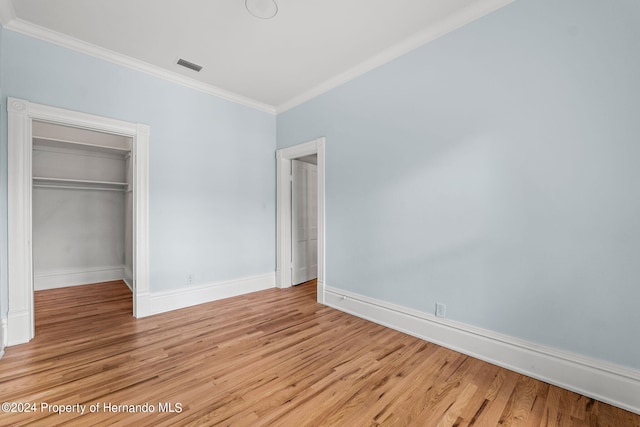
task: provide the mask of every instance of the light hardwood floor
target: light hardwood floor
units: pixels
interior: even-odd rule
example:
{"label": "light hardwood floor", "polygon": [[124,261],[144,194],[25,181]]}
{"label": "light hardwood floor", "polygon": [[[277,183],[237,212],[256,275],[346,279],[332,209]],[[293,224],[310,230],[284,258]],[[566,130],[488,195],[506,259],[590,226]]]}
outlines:
{"label": "light hardwood floor", "polygon": [[[317,304],[313,282],[290,289],[273,289],[137,320],[132,317],[131,294],[122,281],[36,292],[36,338],[30,343],[8,348],[0,364],[0,402],[35,402],[35,413],[0,413],[0,425],[55,425],[67,422],[76,425],[180,425],[299,426],[308,425],[349,426],[383,425],[448,426],[640,426],[639,416]],[[65,404],[102,405],[95,413],[48,413],[40,404]],[[152,405],[154,413],[104,411],[104,405]],[[174,412],[160,412],[159,404],[171,403]]]}

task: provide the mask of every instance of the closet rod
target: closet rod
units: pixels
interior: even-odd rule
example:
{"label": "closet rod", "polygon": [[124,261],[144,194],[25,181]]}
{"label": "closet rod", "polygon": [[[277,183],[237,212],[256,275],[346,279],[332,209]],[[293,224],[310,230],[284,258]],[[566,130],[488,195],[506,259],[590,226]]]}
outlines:
{"label": "closet rod", "polygon": [[51,185],[37,184],[33,184],[33,187],[46,188],[64,189],[79,190],[88,190],[109,191],[113,191],[124,192],[127,190],[120,188],[107,188],[93,187],[73,186]]}

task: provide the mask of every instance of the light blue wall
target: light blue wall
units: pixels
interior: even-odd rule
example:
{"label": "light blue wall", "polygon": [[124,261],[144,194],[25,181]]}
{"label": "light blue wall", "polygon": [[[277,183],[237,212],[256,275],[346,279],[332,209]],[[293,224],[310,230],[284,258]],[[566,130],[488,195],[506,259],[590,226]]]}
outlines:
{"label": "light blue wall", "polygon": [[[150,283],[152,292],[187,287],[187,273],[192,273],[195,285],[269,273],[275,271],[275,116],[214,97],[104,61],[6,30],[2,33],[2,101],[4,118],[7,95],[39,103],[150,125]],[[1,227],[6,230],[6,157],[2,159],[3,182],[0,195],[3,202]],[[7,134],[3,127],[0,145],[4,157],[7,149]],[[6,273],[3,269],[1,287],[3,299],[6,294]],[[2,233],[2,246],[6,245],[6,234]]]}
{"label": "light blue wall", "polygon": [[436,302],[446,303],[449,318],[535,342],[640,369],[640,308],[640,25],[640,3],[635,0],[521,0],[279,116],[277,146],[285,147],[326,135],[327,285],[433,313]]}

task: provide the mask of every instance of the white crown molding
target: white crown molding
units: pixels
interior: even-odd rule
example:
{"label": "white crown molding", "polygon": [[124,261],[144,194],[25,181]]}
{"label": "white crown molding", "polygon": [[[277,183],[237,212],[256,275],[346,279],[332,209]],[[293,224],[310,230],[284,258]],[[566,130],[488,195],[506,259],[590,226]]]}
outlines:
{"label": "white crown molding", "polygon": [[214,96],[264,112],[275,114],[275,107],[199,81],[145,62],[95,45],[55,31],[39,26],[15,17],[10,0],[0,0],[0,14],[5,29],[22,34],[97,58],[174,83]]}
{"label": "white crown molding", "polygon": [[437,23],[391,47],[377,54],[361,63],[305,92],[292,98],[276,107],[276,115],[295,107],[345,83],[401,56],[419,47],[467,24],[505,6],[515,0],[487,0],[481,2],[477,2],[470,6]]}
{"label": "white crown molding", "polygon": [[448,319],[439,318],[434,315],[344,290],[324,285],[317,290],[323,292],[324,304],[339,310],[408,334],[479,359],[610,404],[640,414],[640,371],[546,346]]}

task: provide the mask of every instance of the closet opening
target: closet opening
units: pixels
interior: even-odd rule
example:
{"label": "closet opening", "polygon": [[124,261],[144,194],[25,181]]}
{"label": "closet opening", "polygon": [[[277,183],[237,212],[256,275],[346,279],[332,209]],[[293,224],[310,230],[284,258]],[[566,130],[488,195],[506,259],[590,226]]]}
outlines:
{"label": "closet opening", "polygon": [[[33,287],[35,292],[93,284],[93,295],[99,305],[101,295],[100,290],[105,288],[105,297],[111,292],[107,290],[118,284],[106,282],[119,282],[133,292],[133,197],[131,152],[133,143],[132,137],[34,120],[32,126],[32,227]],[[64,295],[74,296],[73,289],[69,289]],[[33,304],[37,314],[38,306]]]}
{"label": "closet opening", "polygon": [[[9,97],[7,103],[8,163],[8,313],[2,324],[6,346],[29,342],[35,335],[34,293],[40,290],[59,288],[68,296],[75,285],[120,281],[122,293],[117,295],[132,294],[132,311],[135,318],[151,315],[153,307],[149,287],[148,243],[149,143],[150,126],[40,104]],[[64,307],[70,307],[65,295]]]}

